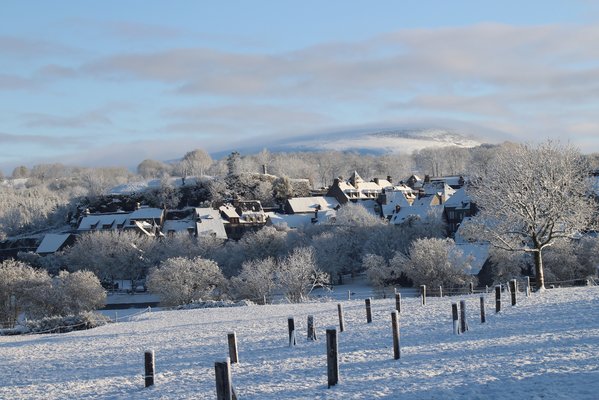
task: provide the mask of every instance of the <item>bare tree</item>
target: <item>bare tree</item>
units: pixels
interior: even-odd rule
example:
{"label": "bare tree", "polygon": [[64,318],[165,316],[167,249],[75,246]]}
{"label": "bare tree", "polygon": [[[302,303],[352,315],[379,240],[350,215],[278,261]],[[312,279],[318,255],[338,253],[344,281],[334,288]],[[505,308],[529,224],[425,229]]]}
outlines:
{"label": "bare tree", "polygon": [[535,146],[515,144],[502,146],[497,152],[493,161],[493,168],[487,172],[486,177],[476,182],[471,191],[474,198],[481,211],[471,225],[482,239],[488,240],[492,245],[510,251],[521,251],[533,254],[537,286],[537,290],[545,290],[543,262],[543,250],[554,244],[557,239],[568,238],[589,227],[593,219],[595,209],[590,194],[589,168],[579,151],[570,145],[563,145],[549,140]]}

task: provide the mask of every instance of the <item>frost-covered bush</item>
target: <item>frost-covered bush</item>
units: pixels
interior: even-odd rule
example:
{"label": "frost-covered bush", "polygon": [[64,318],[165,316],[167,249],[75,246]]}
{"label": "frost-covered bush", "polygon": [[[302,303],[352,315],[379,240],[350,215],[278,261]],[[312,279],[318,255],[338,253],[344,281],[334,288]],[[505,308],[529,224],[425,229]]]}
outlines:
{"label": "frost-covered bush", "polygon": [[58,276],[54,277],[48,285],[44,287],[38,292],[32,307],[30,307],[29,314],[32,317],[56,316],[75,315],[92,311],[101,307],[105,304],[106,294],[99,280],[96,275],[89,271],[79,271],[72,273],[65,271],[61,271]]}
{"label": "frost-covered bush", "polygon": [[12,327],[18,315],[22,313],[29,318],[42,318],[52,316],[84,313],[101,307],[104,303],[106,295],[97,278],[93,273],[86,271],[77,272],[70,274],[65,271],[52,279],[45,270],[37,270],[20,261],[8,260],[0,264],[0,320],[4,326]]}
{"label": "frost-covered bush", "polygon": [[222,297],[226,291],[226,280],[216,262],[198,257],[192,259],[180,257],[175,257],[162,262],[159,267],[152,269],[147,280],[147,284],[150,291],[160,295],[162,304],[166,306],[174,306],[191,303],[195,300],[204,299],[212,299]]}
{"label": "frost-covered bush", "polygon": [[[398,284],[402,277],[402,270],[399,268],[400,264],[397,260],[392,263],[386,260],[382,256],[371,254],[367,254],[363,260],[363,266],[366,271],[366,275],[368,280],[378,294],[385,295],[387,289]],[[401,253],[397,253],[397,257],[402,257]]]}
{"label": "frost-covered bush", "polygon": [[452,239],[418,239],[411,245],[410,250],[409,259],[404,260],[398,260],[397,268],[405,273],[412,280],[415,285],[425,285],[435,287],[442,286],[445,288],[450,288],[459,287],[477,279],[470,274],[471,266],[471,258],[464,256],[462,251],[457,248]]}
{"label": "frost-covered bush", "polygon": [[24,332],[20,333],[63,333],[72,331],[89,329],[104,325],[110,322],[110,319],[102,314],[90,312],[86,312],[75,315],[59,316],[46,317],[36,320],[29,320],[24,323]]}
{"label": "frost-covered bush", "polygon": [[50,284],[50,278],[45,271],[35,269],[23,262],[9,259],[0,263],[0,326],[9,327],[13,327],[18,315],[22,312],[29,312],[35,305],[41,291],[45,290]]}

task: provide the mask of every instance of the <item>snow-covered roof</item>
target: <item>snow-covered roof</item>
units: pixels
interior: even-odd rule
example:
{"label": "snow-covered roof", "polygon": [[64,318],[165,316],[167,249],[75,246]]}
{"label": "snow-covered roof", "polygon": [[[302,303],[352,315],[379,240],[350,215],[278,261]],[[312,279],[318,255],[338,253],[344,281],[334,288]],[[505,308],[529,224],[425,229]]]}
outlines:
{"label": "snow-covered roof", "polygon": [[216,219],[207,219],[201,220],[196,222],[196,230],[198,235],[213,235],[218,238],[227,239],[227,235],[224,226],[224,221],[220,218]]}
{"label": "snow-covered roof", "polygon": [[142,219],[160,219],[163,215],[163,209],[146,207],[142,207],[132,212],[129,216],[129,219],[135,220]]}
{"label": "snow-covered roof", "polygon": [[445,203],[445,207],[448,207],[460,209],[470,208],[471,199],[463,186],[455,192]]}
{"label": "snow-covered roof", "polygon": [[391,223],[396,224],[401,224],[407,221],[411,217],[417,217],[421,219],[429,218],[442,218],[443,206],[441,205],[431,205],[431,199],[428,195],[419,199],[416,199],[412,205],[408,207],[402,207],[398,213],[394,213],[391,219]]}
{"label": "snow-covered roof", "polygon": [[69,238],[71,236],[70,232],[65,234],[46,234],[36,250],[36,253],[41,254],[45,254],[54,253],[58,251],[64,244]]}
{"label": "snow-covered roof", "polygon": [[454,194],[456,190],[452,188],[443,181],[436,181],[434,182],[428,182],[424,184],[423,188],[426,194],[430,195],[433,194],[438,194],[442,195],[445,200]]}
{"label": "snow-covered roof", "polygon": [[87,215],[82,218],[79,224],[77,229],[80,231],[110,229],[116,229],[120,226],[124,226],[129,217],[130,213],[121,212],[119,213],[99,214]]}
{"label": "snow-covered roof", "polygon": [[[281,214],[273,212],[267,212],[266,214],[273,225],[283,224],[287,226],[292,229],[300,228],[312,224],[312,218],[315,216],[312,214]],[[316,224],[326,223],[332,218],[336,216],[336,210],[328,210],[323,212],[319,212]]]}
{"label": "snow-covered roof", "polygon": [[321,211],[325,211],[334,209],[339,207],[339,203],[334,197],[324,196],[320,196],[316,197],[299,197],[288,199],[287,201],[294,213],[313,213],[317,208]]}
{"label": "snow-covered roof", "polygon": [[457,244],[456,242],[456,248],[462,251],[464,257],[472,256],[472,259],[470,263],[472,269],[469,271],[473,276],[479,273],[489,256],[489,245],[481,243],[467,243]]}
{"label": "snow-covered roof", "polygon": [[227,235],[224,226],[224,222],[221,216],[219,211],[211,208],[195,208],[196,219],[196,231],[198,235],[210,234],[214,234],[217,238],[221,238],[226,239]]}
{"label": "snow-covered roof", "polygon": [[406,197],[406,191],[402,190],[391,190],[387,189],[385,192],[386,200],[386,204],[382,204],[382,211],[384,216],[388,216],[392,215],[395,211],[397,206],[401,206],[399,208],[410,207],[410,203],[408,201]]}
{"label": "snow-covered roof", "polygon": [[167,220],[164,222],[162,231],[165,233],[174,232],[187,232],[191,229],[195,230],[195,221],[188,219],[182,220]]}
{"label": "snow-covered roof", "polygon": [[228,218],[238,218],[240,217],[236,210],[234,206],[230,204],[225,204],[219,207],[219,211],[223,213]]}

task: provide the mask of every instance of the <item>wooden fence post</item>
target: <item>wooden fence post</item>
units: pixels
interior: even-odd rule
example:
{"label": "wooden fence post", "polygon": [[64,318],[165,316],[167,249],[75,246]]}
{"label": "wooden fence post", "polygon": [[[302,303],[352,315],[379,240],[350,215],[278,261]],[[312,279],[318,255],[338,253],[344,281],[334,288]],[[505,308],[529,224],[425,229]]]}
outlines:
{"label": "wooden fence post", "polygon": [[496,309],[496,313],[499,313],[501,310],[501,285],[497,285],[495,288]]}
{"label": "wooden fence post", "polygon": [[219,361],[215,362],[215,372],[216,390],[217,400],[231,400],[236,399],[232,383],[232,380],[230,364],[230,360],[231,359],[227,358],[223,361]]}
{"label": "wooden fence post", "polygon": [[367,323],[371,323],[372,321],[371,304],[371,300],[372,299],[369,298],[365,299],[366,315],[367,319]]}
{"label": "wooden fence post", "polygon": [[481,323],[485,323],[486,322],[485,307],[485,300],[484,296],[480,296],[480,313]]}
{"label": "wooden fence post", "polygon": [[145,352],[144,356],[145,372],[145,387],[148,387],[154,385],[155,367],[155,357],[154,350],[150,350]]}
{"label": "wooden fence post", "polygon": [[529,297],[530,297],[531,293],[530,278],[529,276],[526,276],[526,296]]}
{"label": "wooden fence post", "polygon": [[237,344],[236,333],[232,332],[227,334],[229,352],[230,362],[233,363],[238,363],[238,355]]}
{"label": "wooden fence post", "polygon": [[309,340],[316,341],[317,339],[316,332],[314,324],[314,317],[310,314],[307,318],[307,339]]}
{"label": "wooden fence post", "polygon": [[337,334],[336,329],[326,329],[327,355],[327,366],[328,388],[337,384],[339,379],[338,354],[338,349]]}
{"label": "wooden fence post", "polygon": [[461,329],[462,334],[468,330],[467,318],[466,311],[466,304],[465,300],[461,300],[460,303],[460,309]]}
{"label": "wooden fence post", "polygon": [[452,308],[452,313],[453,329],[453,333],[457,335],[458,334],[459,334],[458,312],[457,303],[453,303],[451,304]]}
{"label": "wooden fence post", "polygon": [[288,324],[289,342],[289,346],[295,346],[296,344],[295,326],[294,319],[293,317],[288,317]]}
{"label": "wooden fence post", "polygon": [[351,290],[348,290],[348,300],[351,300]]}
{"label": "wooden fence post", "polygon": [[338,303],[338,308],[339,326],[339,331],[340,333],[344,331],[344,319],[343,308],[341,304],[342,303]]}
{"label": "wooden fence post", "polygon": [[398,313],[401,313],[401,294],[398,292],[396,292],[395,295],[395,306],[397,312],[398,310]]}
{"label": "wooden fence post", "polygon": [[426,305],[426,285],[421,285],[420,287],[421,301],[422,305]]}
{"label": "wooden fence post", "polygon": [[515,306],[517,304],[516,297],[517,287],[517,283],[516,279],[513,279],[509,282],[510,286],[511,298],[511,302],[512,306]]}
{"label": "wooden fence post", "polygon": [[392,326],[393,344],[394,360],[400,359],[400,335],[399,314],[396,310],[391,313]]}
{"label": "wooden fence post", "polygon": [[441,297],[442,299],[443,295],[443,287],[441,286],[439,286],[439,297]]}
{"label": "wooden fence post", "polygon": [[469,285],[469,293],[472,294],[474,293],[474,286],[473,282],[470,282]]}

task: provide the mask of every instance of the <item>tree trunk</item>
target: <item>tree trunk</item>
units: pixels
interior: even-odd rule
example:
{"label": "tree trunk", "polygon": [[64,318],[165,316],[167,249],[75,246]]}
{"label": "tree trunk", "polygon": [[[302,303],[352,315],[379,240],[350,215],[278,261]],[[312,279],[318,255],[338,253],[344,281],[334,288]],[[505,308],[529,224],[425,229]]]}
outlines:
{"label": "tree trunk", "polygon": [[545,291],[544,272],[542,257],[541,250],[537,250],[539,251],[534,252],[534,257],[535,271],[537,287],[537,291]]}

